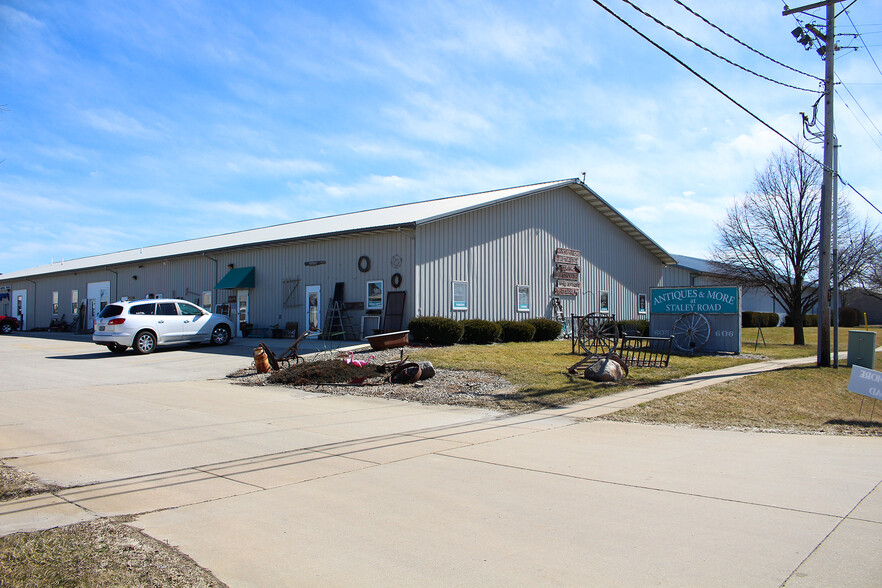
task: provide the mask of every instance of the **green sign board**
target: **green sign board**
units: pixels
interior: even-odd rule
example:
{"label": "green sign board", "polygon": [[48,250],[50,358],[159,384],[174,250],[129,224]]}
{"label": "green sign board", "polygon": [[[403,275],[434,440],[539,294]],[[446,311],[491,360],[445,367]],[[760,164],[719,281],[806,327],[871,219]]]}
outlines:
{"label": "green sign board", "polygon": [[739,310],[739,289],[735,286],[725,286],[721,287],[695,287],[655,288],[651,289],[651,314],[677,314],[693,312],[705,314],[737,314]]}

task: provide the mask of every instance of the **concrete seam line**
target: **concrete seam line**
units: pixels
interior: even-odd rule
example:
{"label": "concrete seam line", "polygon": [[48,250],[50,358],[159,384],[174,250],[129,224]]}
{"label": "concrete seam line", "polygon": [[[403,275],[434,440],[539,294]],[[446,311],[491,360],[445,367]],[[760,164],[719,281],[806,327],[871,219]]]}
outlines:
{"label": "concrete seam line", "polygon": [[670,494],[745,505],[799,513],[832,518],[840,518],[840,515],[761,503],[735,499],[667,489],[586,477],[538,469],[511,465],[443,453],[435,454],[445,457],[522,471],[549,475],[602,484]]}
{"label": "concrete seam line", "polygon": [[223,475],[196,467],[192,468],[192,469],[219,479],[223,479],[232,482],[249,486],[256,488],[260,490],[264,490],[268,489],[259,485],[239,480]]}
{"label": "concrete seam line", "polygon": [[850,518],[852,513],[875,491],[882,485],[882,480],[879,481],[865,496],[861,498],[845,516],[840,518],[838,522],[812,550],[796,567],[784,581],[780,585],[781,587],[785,586],[798,571],[827,540],[842,525],[844,521]]}

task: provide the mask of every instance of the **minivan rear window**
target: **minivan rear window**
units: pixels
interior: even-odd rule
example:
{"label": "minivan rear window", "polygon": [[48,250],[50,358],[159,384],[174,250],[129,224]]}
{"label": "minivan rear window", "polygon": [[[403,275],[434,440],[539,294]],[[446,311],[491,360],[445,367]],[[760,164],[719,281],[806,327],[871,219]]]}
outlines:
{"label": "minivan rear window", "polygon": [[155,315],[155,303],[149,303],[145,304],[133,305],[130,309],[128,314],[135,315]]}
{"label": "minivan rear window", "polygon": [[100,312],[99,317],[102,318],[107,318],[114,317],[120,315],[123,311],[123,306],[114,304],[109,304]]}

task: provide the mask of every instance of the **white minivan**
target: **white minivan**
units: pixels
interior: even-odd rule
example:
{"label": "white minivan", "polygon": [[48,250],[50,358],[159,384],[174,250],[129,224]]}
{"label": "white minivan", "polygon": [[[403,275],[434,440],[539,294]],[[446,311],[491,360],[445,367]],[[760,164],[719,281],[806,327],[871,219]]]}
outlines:
{"label": "white minivan", "polygon": [[119,301],[108,305],[99,314],[94,324],[93,343],[105,346],[113,353],[122,353],[131,346],[137,354],[150,354],[157,346],[185,343],[208,342],[215,345],[225,345],[231,341],[234,326],[229,318],[223,315],[211,313],[190,302],[177,299],[148,299],[133,301]]}

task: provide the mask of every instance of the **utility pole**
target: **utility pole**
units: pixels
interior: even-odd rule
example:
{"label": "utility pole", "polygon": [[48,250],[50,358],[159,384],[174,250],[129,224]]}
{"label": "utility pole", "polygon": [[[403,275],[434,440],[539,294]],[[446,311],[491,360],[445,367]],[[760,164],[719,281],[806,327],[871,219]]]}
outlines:
{"label": "utility pole", "polygon": [[[826,30],[823,34],[825,67],[824,94],[825,114],[823,172],[823,180],[821,202],[819,261],[818,302],[819,306],[818,327],[817,366],[826,367],[831,366],[830,326],[831,322],[830,301],[831,255],[831,230],[834,152],[834,77],[835,33],[834,29],[836,0],[826,0],[793,9],[785,7],[782,16],[826,6]],[[820,37],[813,27],[809,26],[810,32]]]}

